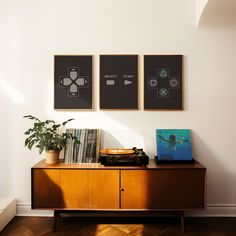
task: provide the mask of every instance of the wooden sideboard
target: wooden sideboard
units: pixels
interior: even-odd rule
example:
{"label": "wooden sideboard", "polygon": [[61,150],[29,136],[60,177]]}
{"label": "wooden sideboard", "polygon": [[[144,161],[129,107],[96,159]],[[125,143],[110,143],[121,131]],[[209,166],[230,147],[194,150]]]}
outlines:
{"label": "wooden sideboard", "polygon": [[206,168],[197,162],[194,164],[165,164],[157,165],[154,160],[150,160],[150,164],[146,167],[118,166],[104,166],[97,163],[85,164],[87,163],[75,164],[68,164],[60,163],[53,165],[49,165],[42,161],[32,167],[32,209],[52,209],[56,213],[61,210],[102,210],[129,211],[133,210],[148,211],[172,211],[181,214],[182,230],[184,226],[184,211],[205,209],[206,199],[205,183],[206,175]]}

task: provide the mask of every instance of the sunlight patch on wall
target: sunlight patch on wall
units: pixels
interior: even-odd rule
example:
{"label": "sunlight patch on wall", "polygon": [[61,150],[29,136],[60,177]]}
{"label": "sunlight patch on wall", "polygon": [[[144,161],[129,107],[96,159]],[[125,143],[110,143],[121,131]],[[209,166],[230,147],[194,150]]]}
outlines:
{"label": "sunlight patch on wall", "polygon": [[145,148],[144,138],[142,134],[140,134],[129,127],[129,122],[125,123],[119,120],[119,116],[117,116],[117,119],[109,115],[110,112],[114,115],[120,112],[120,111],[103,111],[99,109],[98,105],[95,105],[97,101],[98,97],[94,97],[94,110],[71,110],[73,109],[65,110],[54,110],[54,100],[52,91],[54,90],[54,84],[52,79],[48,78],[47,82],[48,82],[46,98],[46,111],[47,119],[52,119],[58,122],[62,122],[68,119],[72,118],[76,119],[74,121],[68,124],[67,128],[88,128],[95,129],[97,128],[102,130],[101,146],[107,148],[123,148],[121,147],[130,148],[134,147],[141,148]]}
{"label": "sunlight patch on wall", "polygon": [[0,88],[10,99],[12,101],[15,103],[23,105],[24,103],[25,105],[25,99],[24,97],[20,92],[10,85],[4,80],[0,79]]}

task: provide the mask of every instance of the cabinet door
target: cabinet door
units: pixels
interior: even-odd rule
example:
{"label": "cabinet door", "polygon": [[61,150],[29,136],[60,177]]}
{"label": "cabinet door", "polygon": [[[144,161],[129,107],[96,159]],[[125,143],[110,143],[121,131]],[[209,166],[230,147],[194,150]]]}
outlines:
{"label": "cabinet door", "polygon": [[88,170],[66,170],[61,169],[60,172],[60,183],[62,195],[62,207],[67,208],[88,208]]}
{"label": "cabinet door", "polygon": [[32,208],[60,208],[61,206],[61,192],[59,184],[59,170],[53,169],[33,169],[32,172]]}
{"label": "cabinet door", "polygon": [[121,187],[123,190],[121,193],[121,208],[126,209],[195,209],[204,208],[205,198],[204,199],[205,179],[205,170],[121,170]]}
{"label": "cabinet door", "polygon": [[119,207],[119,170],[89,170],[89,208],[96,209],[118,209]]}

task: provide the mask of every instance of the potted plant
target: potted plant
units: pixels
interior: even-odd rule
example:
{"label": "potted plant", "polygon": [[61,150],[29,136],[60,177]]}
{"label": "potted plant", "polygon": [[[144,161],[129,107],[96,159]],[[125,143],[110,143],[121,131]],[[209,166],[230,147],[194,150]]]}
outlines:
{"label": "potted plant", "polygon": [[31,115],[27,115],[22,118],[26,118],[35,121],[32,128],[28,129],[24,134],[28,136],[25,141],[25,146],[29,148],[31,150],[33,146],[34,146],[39,149],[39,151],[40,155],[43,151],[45,151],[46,161],[47,164],[53,164],[58,162],[59,161],[59,157],[60,151],[64,148],[66,144],[68,139],[73,139],[76,144],[80,143],[77,137],[72,135],[72,134],[67,132],[63,132],[63,128],[64,128],[66,124],[75,119],[69,119],[66,121],[60,124],[54,123],[56,122],[52,120],[48,120],[42,121],[36,117],[35,117]]}

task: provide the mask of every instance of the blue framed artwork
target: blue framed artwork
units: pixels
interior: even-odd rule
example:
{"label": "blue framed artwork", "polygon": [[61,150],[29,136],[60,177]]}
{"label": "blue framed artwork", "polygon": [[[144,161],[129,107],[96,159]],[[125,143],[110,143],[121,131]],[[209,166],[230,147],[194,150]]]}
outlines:
{"label": "blue framed artwork", "polygon": [[156,129],[156,133],[157,153],[157,161],[164,162],[191,162],[193,161],[192,152],[192,146],[190,130],[188,129]]}

